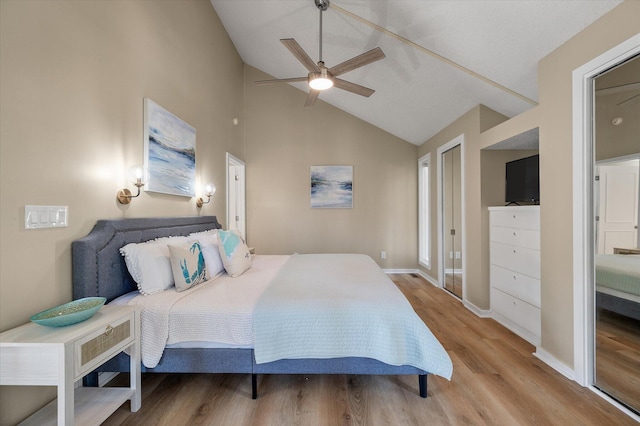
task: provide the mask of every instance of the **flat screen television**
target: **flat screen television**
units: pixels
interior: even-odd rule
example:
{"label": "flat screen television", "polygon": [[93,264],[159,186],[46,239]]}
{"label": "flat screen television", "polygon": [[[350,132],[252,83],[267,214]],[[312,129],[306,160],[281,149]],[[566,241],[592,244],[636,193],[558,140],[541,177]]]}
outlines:
{"label": "flat screen television", "polygon": [[529,203],[538,204],[540,200],[539,179],[539,155],[535,155],[506,163],[505,203],[509,204]]}

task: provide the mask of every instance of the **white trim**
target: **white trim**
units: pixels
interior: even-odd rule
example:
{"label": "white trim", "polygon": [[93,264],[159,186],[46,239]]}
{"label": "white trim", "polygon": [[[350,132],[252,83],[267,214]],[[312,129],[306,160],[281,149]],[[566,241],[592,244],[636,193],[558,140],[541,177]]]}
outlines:
{"label": "white trim", "polygon": [[437,279],[432,277],[424,272],[424,271],[418,269],[416,272],[419,275],[435,287],[439,287],[439,285]]}
{"label": "white trim", "polygon": [[565,364],[560,361],[551,354],[540,347],[536,347],[536,352],[533,353],[533,355],[542,361],[567,378],[571,380],[575,380],[575,371]]}
{"label": "white trim", "polygon": [[462,216],[461,220],[462,244],[462,269],[463,273],[462,290],[463,291],[462,300],[466,301],[466,287],[465,283],[466,269],[466,235],[465,182],[465,163],[464,134],[462,134],[447,143],[437,148],[437,193],[438,198],[437,202],[438,240],[438,279],[439,287],[444,288],[444,258],[443,251],[444,247],[443,240],[444,226],[442,214],[443,208],[443,193],[442,188],[443,182],[442,175],[443,169],[442,158],[442,154],[458,145],[461,147],[461,208]]}
{"label": "white trim", "polygon": [[590,385],[589,389],[596,394],[617,408],[625,414],[636,421],[640,423],[640,415],[637,414],[630,410],[626,407],[605,393],[594,387]]}
{"label": "white trim", "polygon": [[241,173],[240,180],[241,184],[239,189],[236,191],[236,195],[239,202],[238,208],[241,218],[241,224],[238,229],[246,240],[247,239],[246,226],[246,199],[245,195],[246,191],[245,184],[246,186],[245,173],[245,162],[239,159],[228,152],[227,151],[226,156],[226,218],[227,228],[231,229],[236,227],[231,225],[236,221],[230,219],[230,195],[231,189],[230,185],[232,184],[229,180],[229,170],[231,166],[238,167]]}
{"label": "white trim", "polygon": [[[419,264],[431,271],[431,244],[432,236],[430,235],[431,223],[430,192],[430,178],[432,166],[431,167],[430,152],[418,159],[418,197],[419,195],[418,206],[419,210],[418,215],[418,232],[419,250],[418,254]],[[424,187],[424,181],[425,165],[426,163],[427,183],[427,188]],[[428,232],[428,237],[424,238],[425,226]]]}
{"label": "white trim", "polygon": [[495,311],[492,311],[492,318],[497,322],[509,329],[522,338],[530,343],[535,346],[540,346],[541,342],[540,336],[533,333],[515,322],[510,318],[503,315]]}
{"label": "white trim", "polygon": [[384,272],[387,274],[409,274],[416,273],[419,271],[416,269],[383,269],[383,273]]}
{"label": "white trim", "polygon": [[472,303],[468,301],[463,301],[463,304],[465,308],[466,308],[477,316],[481,318],[492,318],[492,311],[490,310],[485,310],[481,309]]}
{"label": "white trim", "polygon": [[591,190],[593,157],[592,150],[592,100],[593,96],[592,79],[600,73],[632,56],[640,53],[640,33],[629,39],[592,60],[573,71],[572,77],[573,103],[573,245],[574,335],[574,380],[584,386],[590,386],[593,381],[593,337],[594,333],[593,258],[592,250],[594,238],[592,221],[593,213]]}

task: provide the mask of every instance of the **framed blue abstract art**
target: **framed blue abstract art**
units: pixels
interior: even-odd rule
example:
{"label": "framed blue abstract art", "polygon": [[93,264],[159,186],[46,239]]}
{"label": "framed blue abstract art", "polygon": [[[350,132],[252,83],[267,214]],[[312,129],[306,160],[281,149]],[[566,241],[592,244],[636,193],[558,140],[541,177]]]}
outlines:
{"label": "framed blue abstract art", "polygon": [[196,129],[151,100],[145,97],[144,102],[144,156],[145,166],[149,172],[149,182],[144,188],[148,191],[181,196],[194,197],[196,181]]}
{"label": "framed blue abstract art", "polygon": [[311,166],[310,173],[310,190],[311,208],[353,208],[353,166]]}

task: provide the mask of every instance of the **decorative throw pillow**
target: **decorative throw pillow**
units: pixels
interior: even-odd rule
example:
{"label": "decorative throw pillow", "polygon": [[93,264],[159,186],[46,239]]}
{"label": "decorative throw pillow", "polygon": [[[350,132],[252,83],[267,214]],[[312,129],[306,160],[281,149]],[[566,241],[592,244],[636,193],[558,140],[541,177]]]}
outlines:
{"label": "decorative throw pillow", "polygon": [[178,244],[187,242],[186,237],[165,237],[143,243],[130,243],[121,248],[120,252],[124,257],[129,272],[136,283],[141,294],[145,295],[149,295],[163,291],[169,288],[174,284],[174,280],[171,265],[168,244]]}
{"label": "decorative throw pillow", "polygon": [[193,237],[208,236],[216,236],[219,229],[215,228],[213,229],[203,231],[193,232],[189,234],[190,240]]}
{"label": "decorative throw pillow", "polygon": [[175,283],[176,291],[180,292],[188,289],[205,280],[206,270],[204,257],[199,243],[197,241],[179,245],[169,245],[169,249],[173,274]]}
{"label": "decorative throw pillow", "polygon": [[203,254],[206,268],[206,279],[208,280],[214,278],[221,273],[225,271],[218,246],[219,240],[217,235],[208,235],[197,238]]}
{"label": "decorative throw pillow", "polygon": [[244,272],[251,267],[251,256],[248,247],[236,231],[231,230],[229,231],[218,231],[219,245],[219,250],[225,270],[232,277],[240,276]]}

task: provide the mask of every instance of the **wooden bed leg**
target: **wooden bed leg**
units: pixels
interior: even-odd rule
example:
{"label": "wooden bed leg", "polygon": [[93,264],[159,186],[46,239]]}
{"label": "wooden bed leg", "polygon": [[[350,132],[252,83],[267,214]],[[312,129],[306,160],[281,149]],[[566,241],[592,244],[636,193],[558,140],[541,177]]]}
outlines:
{"label": "wooden bed leg", "polygon": [[423,398],[427,398],[427,376],[426,374],[424,375],[419,375],[419,388],[420,396]]}
{"label": "wooden bed leg", "polygon": [[253,373],[252,374],[252,399],[257,399],[257,374]]}

